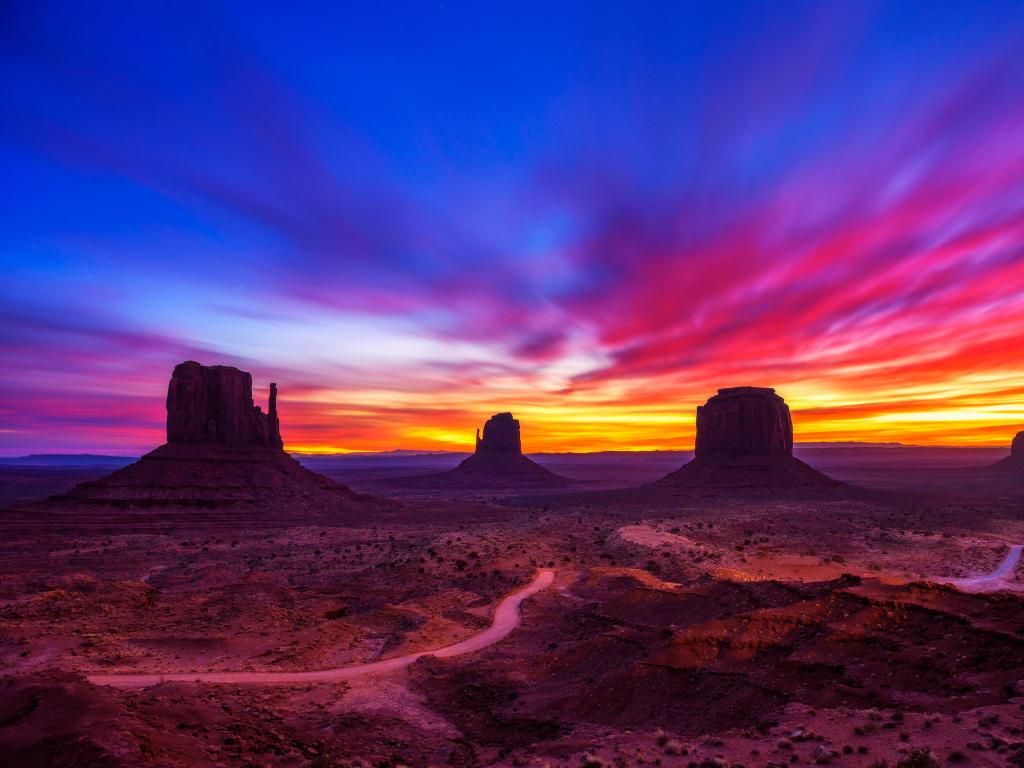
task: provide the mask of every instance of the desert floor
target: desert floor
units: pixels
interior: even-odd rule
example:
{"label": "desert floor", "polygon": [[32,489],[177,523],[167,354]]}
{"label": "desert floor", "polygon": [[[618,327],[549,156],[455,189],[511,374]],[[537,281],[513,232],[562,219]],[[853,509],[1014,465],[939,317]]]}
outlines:
{"label": "desert floor", "polygon": [[[223,524],[143,531],[47,529],[0,523],[0,766],[650,765],[677,766],[905,765],[916,748],[929,749],[941,765],[1000,766],[1024,764],[1024,570],[1011,547],[1024,543],[1024,490],[965,474],[905,466],[897,483],[865,469],[860,477],[876,491],[847,498],[746,500],[708,497],[662,499],[596,491],[531,497],[468,492],[447,498],[403,493],[386,513],[355,524],[248,529],[243,513]],[[456,653],[429,653],[486,634],[503,599],[532,584],[538,587],[505,612],[500,633]],[[353,674],[298,681],[278,674],[347,669],[410,655],[406,661]],[[18,494],[49,493],[60,478],[21,478]],[[163,680],[159,676],[206,676],[242,672],[227,683]],[[151,675],[144,688],[108,685],[134,673]],[[358,489],[387,495],[378,471]],[[623,479],[644,474],[631,465]],[[858,480],[855,466],[842,479]]]}

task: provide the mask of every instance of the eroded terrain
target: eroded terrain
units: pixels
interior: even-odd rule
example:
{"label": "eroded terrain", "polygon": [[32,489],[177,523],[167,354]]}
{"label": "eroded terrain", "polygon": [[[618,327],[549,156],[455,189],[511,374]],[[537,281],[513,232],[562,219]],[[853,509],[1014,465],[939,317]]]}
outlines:
{"label": "eroded terrain", "polygon": [[[1020,765],[1024,722],[1024,569],[1018,564],[995,591],[969,591],[949,583],[993,572],[1024,535],[1019,492],[1003,489],[982,495],[924,488],[912,495],[762,502],[707,498],[667,504],[622,503],[620,496],[419,500],[407,494],[386,513],[358,523],[249,530],[243,525],[139,532],[5,529],[0,560],[0,763],[7,765],[300,766],[353,765],[668,765],[895,764],[924,747],[943,764]],[[345,680],[287,685],[223,685],[175,681],[135,690],[91,684],[87,676],[112,673],[279,672],[337,668],[436,649],[473,637],[490,625],[495,605],[543,569],[555,571],[554,583],[522,602],[522,625],[494,645],[446,659],[426,655],[405,668]]]}

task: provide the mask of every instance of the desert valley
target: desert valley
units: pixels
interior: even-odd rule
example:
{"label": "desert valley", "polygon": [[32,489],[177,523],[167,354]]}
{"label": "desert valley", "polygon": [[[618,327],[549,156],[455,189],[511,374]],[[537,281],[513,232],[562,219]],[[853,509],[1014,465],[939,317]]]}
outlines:
{"label": "desert valley", "polygon": [[[2,513],[0,764],[89,766],[566,765],[762,766],[835,764],[841,766],[1018,765],[1024,757],[1024,584],[1018,559],[1024,537],[1024,448],[996,462],[987,454],[936,459],[933,451],[887,446],[807,449],[805,458],[844,477],[843,483],[795,458],[789,409],[771,389],[725,389],[697,411],[697,457],[595,455],[529,460],[521,452],[520,423],[507,413],[488,420],[473,456],[307,457],[308,470],[281,449],[276,404],[265,414],[252,404],[252,377],[235,369],[186,363],[175,369],[168,393],[168,443],[124,468],[76,469],[94,477],[43,500],[11,502]],[[65,470],[11,465],[2,469],[23,495],[69,479]],[[878,475],[895,464],[902,481],[896,489]]]}

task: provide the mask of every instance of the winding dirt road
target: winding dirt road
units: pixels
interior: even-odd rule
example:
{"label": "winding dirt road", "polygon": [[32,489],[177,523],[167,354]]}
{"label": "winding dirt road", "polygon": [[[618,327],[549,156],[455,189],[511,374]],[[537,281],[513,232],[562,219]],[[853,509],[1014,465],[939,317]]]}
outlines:
{"label": "winding dirt road", "polygon": [[524,600],[551,585],[555,576],[555,570],[541,568],[530,584],[508,595],[498,603],[490,627],[463,641],[433,650],[414,653],[374,662],[321,670],[297,672],[206,672],[151,674],[105,674],[88,676],[88,680],[95,684],[126,688],[142,688],[168,681],[178,681],[229,684],[258,684],[265,685],[339,681],[363,675],[393,671],[410,665],[420,658],[427,656],[446,658],[474,652],[499,642],[521,624],[520,605]]}
{"label": "winding dirt road", "polygon": [[980,576],[956,579],[949,582],[965,591],[984,592],[1002,589],[1020,589],[1019,585],[1013,584],[1009,581],[1015,572],[1020,561],[1024,544],[1011,545],[1010,550],[1001,563],[991,573]]}

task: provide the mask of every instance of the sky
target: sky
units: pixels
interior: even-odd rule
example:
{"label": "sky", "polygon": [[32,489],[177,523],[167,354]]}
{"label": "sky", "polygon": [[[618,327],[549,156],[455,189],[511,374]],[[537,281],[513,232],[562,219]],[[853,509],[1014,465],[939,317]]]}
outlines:
{"label": "sky", "polygon": [[797,441],[848,440],[1006,446],[1024,420],[1024,3],[914,2],[429,3],[305,4],[213,3],[71,4],[15,1],[0,6],[0,455],[52,452],[137,454],[163,442],[167,380],[175,363],[190,359],[251,370],[259,403],[278,382],[283,436],[291,451],[470,449],[476,427],[498,410],[517,414],[527,451],[683,449],[693,446],[695,408],[722,386],[773,386],[792,407]]}

